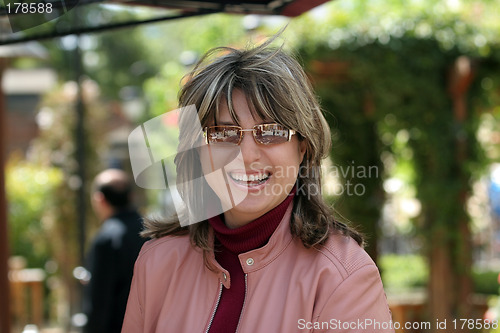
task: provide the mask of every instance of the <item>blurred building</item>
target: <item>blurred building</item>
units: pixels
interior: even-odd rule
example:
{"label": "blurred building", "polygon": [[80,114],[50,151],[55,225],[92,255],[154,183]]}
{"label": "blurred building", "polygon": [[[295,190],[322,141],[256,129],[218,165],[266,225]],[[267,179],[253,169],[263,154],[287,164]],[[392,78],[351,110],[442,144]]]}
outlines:
{"label": "blurred building", "polygon": [[38,106],[44,94],[53,88],[57,81],[57,74],[51,69],[42,68],[40,69],[29,69],[25,70],[17,69],[8,69],[4,71],[2,83],[3,92],[5,95],[6,111],[6,149],[7,157],[12,153],[16,151],[25,156],[31,140],[35,138],[38,134],[38,126],[36,122],[36,114],[38,110]]}

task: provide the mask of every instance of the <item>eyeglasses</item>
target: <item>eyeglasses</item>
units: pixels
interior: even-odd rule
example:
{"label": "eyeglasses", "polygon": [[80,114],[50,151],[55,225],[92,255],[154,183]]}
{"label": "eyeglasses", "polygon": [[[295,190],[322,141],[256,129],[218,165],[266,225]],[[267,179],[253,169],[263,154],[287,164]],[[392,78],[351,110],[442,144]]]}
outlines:
{"label": "eyeglasses", "polygon": [[290,141],[292,136],[297,132],[276,123],[272,123],[270,124],[262,124],[253,126],[251,129],[244,129],[239,126],[228,125],[218,126],[213,126],[205,127],[203,133],[206,143],[212,145],[240,145],[243,136],[243,132],[252,132],[254,139],[257,144],[268,145],[278,144]]}

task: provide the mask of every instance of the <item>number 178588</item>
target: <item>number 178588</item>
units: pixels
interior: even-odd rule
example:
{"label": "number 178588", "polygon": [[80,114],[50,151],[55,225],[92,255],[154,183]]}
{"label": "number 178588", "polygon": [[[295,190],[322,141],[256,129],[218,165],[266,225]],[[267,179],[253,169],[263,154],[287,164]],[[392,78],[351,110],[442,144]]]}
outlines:
{"label": "number 178588", "polygon": [[491,320],[475,319],[477,320],[471,319],[453,319],[452,322],[455,330],[456,329],[497,329],[499,325],[497,320],[489,321]]}
{"label": "number 178588", "polygon": [[52,3],[46,3],[42,2],[36,3],[30,3],[16,2],[14,3],[9,3],[6,5],[8,14],[33,14],[37,13],[41,14],[46,13],[52,13],[53,10]]}

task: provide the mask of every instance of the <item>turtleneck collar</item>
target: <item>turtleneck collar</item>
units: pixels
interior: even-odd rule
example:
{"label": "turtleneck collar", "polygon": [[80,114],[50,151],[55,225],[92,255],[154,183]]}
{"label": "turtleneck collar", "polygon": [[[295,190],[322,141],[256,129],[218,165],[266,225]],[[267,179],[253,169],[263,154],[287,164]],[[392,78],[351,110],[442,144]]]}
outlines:
{"label": "turtleneck collar", "polygon": [[214,231],[215,236],[220,243],[228,250],[236,254],[243,253],[261,247],[266,244],[269,239],[280,223],[288,207],[294,198],[296,191],[295,186],[283,202],[265,214],[253,221],[241,227],[233,229],[228,228],[225,224],[223,214],[208,219],[208,220]]}

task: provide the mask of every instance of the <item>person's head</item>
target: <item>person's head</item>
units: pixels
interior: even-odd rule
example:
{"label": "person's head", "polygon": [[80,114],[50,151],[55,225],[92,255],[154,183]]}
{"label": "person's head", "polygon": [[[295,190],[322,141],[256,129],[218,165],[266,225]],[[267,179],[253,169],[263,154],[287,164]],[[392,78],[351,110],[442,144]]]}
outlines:
{"label": "person's head", "polygon": [[96,213],[100,219],[106,219],[116,212],[123,209],[128,208],[131,204],[131,183],[127,173],[119,169],[108,169],[103,171],[96,176],[92,185],[92,204]]}
{"label": "person's head", "polygon": [[223,112],[237,126],[240,122],[238,111],[234,104],[234,92],[242,92],[249,107],[250,116],[255,119],[278,123],[289,129],[295,130],[298,134],[298,139],[304,141],[306,149],[305,161],[309,161],[312,165],[320,165],[321,161],[329,152],[331,141],[329,128],[307,76],[299,63],[280,48],[274,48],[270,46],[271,40],[255,48],[245,50],[223,47],[212,49],[202,58],[194,69],[187,77],[187,81],[179,93],[179,105],[183,107],[191,105],[196,105],[202,127],[219,124]]}
{"label": "person's head", "polygon": [[[308,79],[299,63],[280,48],[270,47],[272,40],[255,48],[240,50],[226,47],[216,48],[208,52],[187,76],[179,95],[179,107],[186,108],[194,105],[197,111],[197,117],[204,131],[205,145],[196,150],[190,148],[198,145],[199,137],[191,135],[193,119],[180,117],[180,142],[176,161],[179,193],[196,201],[203,191],[195,191],[187,186],[183,188],[184,180],[197,179],[200,168],[210,188],[215,192],[222,203],[230,208],[224,215],[228,218],[248,222],[274,208],[297,186],[291,230],[308,247],[324,242],[334,229],[352,236],[361,243],[361,237],[334,219],[331,209],[324,203],[321,192],[320,167],[322,159],[328,156],[331,144],[330,130]],[[206,221],[188,227],[193,243],[206,250],[210,249],[207,236],[208,225]],[[151,237],[185,232],[185,228],[168,227],[163,230],[161,224],[152,222],[149,226],[151,231],[144,233]],[[238,126],[246,130],[255,130],[242,132],[234,127],[215,127],[214,126]],[[267,128],[257,126],[270,123],[277,124]],[[270,140],[276,144],[265,144]]]}
{"label": "person's head", "polygon": [[[299,178],[297,195],[309,196],[311,190],[319,194],[320,187],[317,169],[322,159],[328,154],[330,145],[330,131],[306,75],[297,61],[280,49],[265,44],[253,49],[241,50],[229,48],[217,48],[207,54],[188,77],[188,81],[181,90],[179,100],[181,108],[191,105],[196,107],[202,128],[206,128],[205,133],[207,142],[206,149],[199,149],[205,174],[224,167],[225,179],[207,179],[210,186],[222,201],[238,201],[238,197],[245,199],[225,213],[227,222],[232,218],[238,220],[234,226],[255,219],[275,207],[286,198]],[[252,131],[239,132],[236,127],[218,127],[222,125],[239,126],[246,130],[256,127],[256,139],[252,137]],[[259,139],[261,135],[269,132],[277,135]],[[232,140],[240,142],[232,145],[225,144]],[[261,128],[260,124],[278,124]],[[274,144],[266,144],[270,137]],[[218,144],[222,135],[225,142]],[[233,134],[232,139],[227,133]],[[227,196],[228,189],[231,194]]]}

